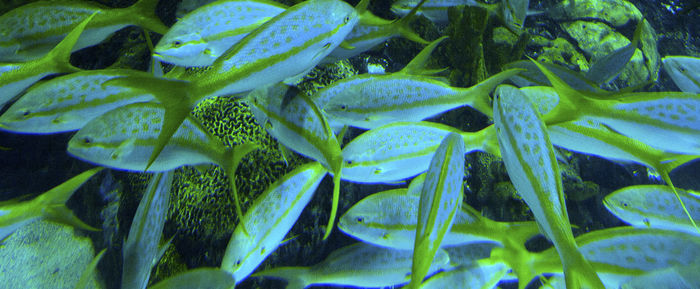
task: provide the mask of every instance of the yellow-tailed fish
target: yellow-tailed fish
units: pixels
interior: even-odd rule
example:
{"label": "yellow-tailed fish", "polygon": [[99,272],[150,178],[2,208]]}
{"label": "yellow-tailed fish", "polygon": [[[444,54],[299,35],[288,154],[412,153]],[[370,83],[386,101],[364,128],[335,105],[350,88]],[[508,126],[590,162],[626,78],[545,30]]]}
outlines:
{"label": "yellow-tailed fish", "polygon": [[[577,237],[576,241],[579,245],[581,251],[598,273],[606,288],[618,288],[628,281],[651,272],[677,266],[689,266],[695,264],[700,256],[700,240],[697,236],[680,232],[657,229],[642,229],[630,227],[617,227],[593,231]],[[539,253],[528,253],[527,260],[530,264],[528,269],[532,270],[531,276],[547,273],[561,274],[561,265],[556,250],[552,248]],[[495,248],[494,253],[500,258],[499,253],[500,248]],[[502,258],[509,258],[514,257],[505,255]]]}
{"label": "yellow-tailed fish", "polygon": [[107,249],[107,247],[98,253],[88,265],[83,272],[80,277],[74,289],[89,289],[88,285],[91,280],[95,280],[93,279],[96,278],[95,268],[96,270],[97,266]]}
{"label": "yellow-tailed fish", "polygon": [[173,25],[161,39],[155,47],[154,56],[158,60],[180,66],[210,66],[231,47],[255,29],[288,8],[288,6],[270,0],[219,0],[200,7],[189,13]]}
{"label": "yellow-tailed fish", "polygon": [[241,219],[241,224],[246,226],[247,232],[243,231],[240,224],[235,230],[229,242],[223,258],[221,269],[231,273],[238,283],[242,281],[252,273],[282,242],[285,236],[296,222],[301,213],[311,199],[319,184],[327,172],[319,162],[313,162],[301,166],[285,175],[267,188],[254,202]]}
{"label": "yellow-tailed fish", "polygon": [[[542,73],[532,61],[524,60],[520,60],[504,65],[504,69],[508,69],[519,68],[525,70],[509,79],[519,87],[534,86],[549,86],[550,83],[546,76]],[[606,91],[600,88],[598,84],[588,79],[580,72],[569,69],[563,66],[552,63],[541,63],[558,76],[570,86],[578,90],[595,92],[600,93],[606,93]]]}
{"label": "yellow-tailed fish", "polygon": [[434,155],[427,170],[420,196],[412,263],[411,280],[407,288],[418,288],[428,274],[434,258],[443,241],[444,237],[451,228],[456,214],[461,205],[463,197],[464,159],[465,147],[462,135],[455,133],[449,133],[441,142]]}
{"label": "yellow-tailed fish", "polygon": [[667,74],[668,74],[679,89],[684,92],[696,93],[700,93],[700,58],[688,56],[667,56],[662,59],[663,67]]}
{"label": "yellow-tailed fish", "polygon": [[309,157],[321,163],[333,176],[334,187],[333,192],[333,203],[329,222],[324,235],[325,240],[332,230],[336,214],[339,196],[341,173],[344,161],[338,140],[321,111],[309,97],[302,93],[291,96],[287,95],[288,87],[282,84],[278,84],[265,88],[255,90],[248,95],[248,101],[257,120],[274,138],[287,147],[299,153]]}
{"label": "yellow-tailed fish", "polygon": [[655,270],[646,274],[632,278],[620,286],[620,289],[687,289],[700,288],[700,274],[697,273],[700,271],[700,262],[696,262],[689,265],[678,265],[663,269]]}
{"label": "yellow-tailed fish", "polygon": [[248,153],[257,147],[249,143],[241,144],[232,148],[225,147],[219,139],[213,136],[195,120],[189,117],[185,120],[165,147],[162,153],[149,168],[148,159],[156,147],[159,133],[163,125],[162,120],[166,110],[158,103],[133,103],[110,111],[88,123],[72,137],[68,144],[68,152],[77,158],[109,167],[124,170],[135,171],[160,172],[172,170],[181,166],[214,163],[219,165],[227,172],[236,204],[236,212],[239,216],[243,216],[238,199],[235,184],[235,172],[239,162]]}
{"label": "yellow-tailed fish", "polygon": [[183,81],[150,77],[128,77],[112,80],[106,83],[114,82],[124,86],[143,88],[152,93],[166,106],[163,129],[160,133],[156,147],[148,161],[149,165],[153,163],[192,108],[204,98],[246,92],[285,80],[296,79],[306,74],[329,53],[340,44],[358,20],[358,12],[351,6],[340,0],[312,0],[299,3],[291,7],[265,23],[246,36],[215,61],[211,68],[202,73],[182,77]]}
{"label": "yellow-tailed fish", "polygon": [[191,289],[195,288],[218,289],[230,289],[234,287],[235,283],[234,277],[227,272],[218,268],[213,268],[201,267],[195,269],[189,270],[159,282],[148,288],[151,289]]}
{"label": "yellow-tailed fish", "polygon": [[45,76],[58,73],[66,73],[79,71],[80,70],[70,64],[70,60],[71,48],[73,47],[86,26],[96,15],[96,12],[91,15],[86,16],[85,20],[80,23],[47,54],[40,58],[26,62],[16,63],[0,63],[0,107],[12,99],[31,85]]}
{"label": "yellow-tailed fish", "polygon": [[453,132],[462,134],[465,145],[465,152],[483,151],[500,156],[498,146],[493,127],[488,127],[476,132],[463,132],[455,128],[443,124],[427,122],[395,122],[365,132],[354,139],[342,149],[344,164],[342,175],[344,180],[361,183],[391,183],[406,179],[426,171],[437,148],[444,137]]}
{"label": "yellow-tailed fish", "polygon": [[[635,139],[617,133],[593,119],[585,118],[580,120],[566,122],[548,126],[548,131],[553,144],[570,150],[593,155],[616,161],[635,162],[646,166],[656,171],[667,184],[673,189],[675,189],[669,175],[673,169],[699,157],[698,155],[685,155],[668,152],[655,148]],[[545,114],[554,108],[560,102],[557,94],[552,87],[528,87],[519,89],[538,107],[541,114]]]}
{"label": "yellow-tailed fish", "polygon": [[[623,221],[635,227],[644,228],[655,228],[679,231],[698,235],[698,231],[694,227],[680,206],[677,198],[672,188],[668,186],[658,185],[636,185],[620,189],[606,196],[603,203],[609,211]],[[700,219],[700,196],[696,192],[676,189],[677,193],[683,201],[688,211],[693,219]]]}
{"label": "yellow-tailed fish", "polygon": [[391,38],[400,36],[415,42],[423,44],[428,44],[428,42],[422,38],[409,26],[410,22],[414,20],[415,13],[426,0],[422,0],[410,13],[398,20],[387,20],[376,16],[369,11],[363,8],[358,22],[350,33],[346,37],[342,45],[334,49],[324,60],[324,62],[331,62],[346,59],[352,57],[369,50]]}
{"label": "yellow-tailed fish", "polygon": [[[286,289],[300,289],[308,287],[314,284],[321,284],[341,286],[364,287],[383,287],[396,286],[407,283],[410,274],[412,251],[408,250],[399,250],[384,248],[362,243],[358,243],[333,251],[324,261],[310,267],[284,267],[272,268],[252,275],[284,279],[288,281]],[[449,258],[446,252],[442,249],[437,252],[430,272],[436,272],[449,264]]]}
{"label": "yellow-tailed fish", "polygon": [[579,119],[587,117],[602,123],[613,130],[663,150],[685,154],[700,154],[700,94],[677,92],[653,92],[621,93],[603,98],[599,95],[576,90],[572,88],[539,62],[533,61],[547,77],[552,84],[560,98],[559,104],[551,111],[543,116],[548,125]]}
{"label": "yellow-tailed fish", "polygon": [[[571,289],[582,288],[604,288],[596,273],[578,249],[572,233],[566,208],[561,175],[545,125],[540,115],[529,100],[514,86],[502,85],[497,88],[497,95],[494,101],[494,118],[499,144],[505,165],[513,185],[532,211],[543,235],[553,242],[563,264],[567,287]],[[510,265],[521,280],[519,288],[524,288],[530,280],[525,280],[528,265],[511,263]]]}
{"label": "yellow-tailed fish", "polygon": [[[318,91],[313,98],[320,99],[319,104],[327,115],[335,122],[366,129],[370,129],[394,122],[403,121],[419,121],[458,107],[467,105],[491,117],[489,93],[499,84],[521,71],[515,68],[495,75],[474,86],[467,88],[452,87],[441,81],[429,76],[414,75],[401,71],[397,73],[381,75],[369,74],[358,75],[338,81]],[[431,52],[444,37],[432,42],[413,61],[424,62]],[[413,69],[415,65],[410,65],[406,67]]]}
{"label": "yellow-tailed fish", "polygon": [[128,8],[109,8],[90,1],[60,0],[62,1],[38,1],[19,7],[0,16],[0,60],[7,61],[25,61],[42,57],[63,38],[83,21],[94,14],[94,18],[85,29],[72,50],[74,51],[100,43],[114,32],[129,25],[137,25],[163,35],[168,29],[155,14],[155,10],[158,0],[141,0]]}
{"label": "yellow-tailed fish", "polygon": [[495,289],[500,280],[506,276],[509,268],[503,262],[492,262],[488,260],[483,260],[471,266],[463,266],[447,271],[443,271],[434,275],[424,282],[419,288],[424,289],[464,288],[483,289]]}
{"label": "yellow-tailed fish", "polygon": [[95,168],[84,172],[76,176],[29,201],[22,201],[12,200],[0,202],[0,241],[3,240],[17,229],[25,225],[42,218],[51,221],[64,224],[86,230],[96,231],[96,229],[86,224],[76,217],[64,204],[81,185],[103,168]]}
{"label": "yellow-tailed fish", "polygon": [[[366,197],[355,204],[339,219],[338,228],[347,234],[361,241],[389,248],[408,250],[412,250],[414,246],[420,196],[421,185],[417,194],[410,193],[408,189],[397,189],[376,193]],[[463,203],[462,208],[458,209],[454,218],[452,227],[445,235],[441,245],[444,247],[461,245],[479,242],[490,242],[502,245],[508,245],[507,240],[514,240],[513,243],[523,244],[531,237],[539,233],[537,225],[533,222],[496,222],[480,215],[472,208]],[[414,186],[415,180],[409,185]]]}
{"label": "yellow-tailed fish", "polygon": [[126,87],[122,87],[110,85],[102,86],[105,81],[131,73],[135,71],[115,69],[106,70],[94,70],[78,72],[54,78],[31,87],[0,116],[0,129],[22,133],[36,133],[40,134],[66,132],[80,129],[90,120],[118,107],[131,103],[153,101],[154,97],[147,93]]}
{"label": "yellow-tailed fish", "polygon": [[122,257],[123,259],[121,289],[146,289],[152,268],[156,265],[169,245],[169,242],[159,247],[169,205],[169,197],[174,171],[162,172],[153,175],[137,209],[130,227],[128,237],[125,241],[122,248],[123,252]]}

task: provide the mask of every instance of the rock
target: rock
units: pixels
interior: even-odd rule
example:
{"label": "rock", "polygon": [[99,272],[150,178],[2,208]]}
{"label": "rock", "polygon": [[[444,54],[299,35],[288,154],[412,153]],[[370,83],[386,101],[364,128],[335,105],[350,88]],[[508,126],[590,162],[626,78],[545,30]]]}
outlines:
{"label": "rock", "polygon": [[630,20],[637,21],[642,20],[642,14],[635,5],[623,0],[601,0],[575,1],[571,6],[571,0],[564,0],[550,11],[550,16],[557,20],[569,20],[585,18],[597,18],[616,27],[625,26]]}
{"label": "rock", "polygon": [[[77,283],[84,270],[92,260],[95,253],[92,243],[89,238],[75,235],[73,228],[45,221],[37,221],[20,228],[0,245],[0,283],[4,289],[24,289],[28,288],[37,289],[73,289]],[[86,288],[103,288],[100,284],[93,278]]]}

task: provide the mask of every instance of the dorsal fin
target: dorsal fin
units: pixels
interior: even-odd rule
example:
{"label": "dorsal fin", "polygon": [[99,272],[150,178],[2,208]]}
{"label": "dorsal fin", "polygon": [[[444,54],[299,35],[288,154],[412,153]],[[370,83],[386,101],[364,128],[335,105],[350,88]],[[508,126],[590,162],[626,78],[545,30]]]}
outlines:
{"label": "dorsal fin", "polygon": [[445,69],[425,70],[425,64],[433,51],[444,39],[448,38],[448,36],[442,36],[432,42],[424,48],[409,63],[401,70],[398,73],[414,75],[419,75],[423,74],[428,75],[435,74],[444,71]]}

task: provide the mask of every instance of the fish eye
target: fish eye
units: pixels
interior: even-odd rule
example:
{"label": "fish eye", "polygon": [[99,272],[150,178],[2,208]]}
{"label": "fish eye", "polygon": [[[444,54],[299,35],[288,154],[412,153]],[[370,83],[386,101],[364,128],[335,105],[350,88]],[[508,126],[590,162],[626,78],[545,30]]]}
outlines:
{"label": "fish eye", "polygon": [[363,217],[357,217],[356,220],[358,223],[362,223],[364,221]]}
{"label": "fish eye", "polygon": [[350,16],[346,16],[344,19],[344,23],[346,24],[350,22]]}
{"label": "fish eye", "polygon": [[625,208],[626,206],[627,208],[628,204],[623,202],[622,204]]}
{"label": "fish eye", "polygon": [[87,144],[91,143],[91,139],[87,137],[86,136],[83,140],[84,143]]}
{"label": "fish eye", "polygon": [[353,163],[352,160],[347,160],[346,163],[347,165],[351,165]]}
{"label": "fish eye", "polygon": [[29,110],[25,110],[22,114],[24,116],[28,116],[31,112]]}
{"label": "fish eye", "polygon": [[172,45],[175,47],[180,47],[182,44],[182,42],[178,40],[175,40]]}
{"label": "fish eye", "polygon": [[346,105],[340,105],[340,109],[344,111],[348,108],[347,107]]}
{"label": "fish eye", "polygon": [[236,261],[236,266],[240,266],[241,262],[240,258],[239,260]]}

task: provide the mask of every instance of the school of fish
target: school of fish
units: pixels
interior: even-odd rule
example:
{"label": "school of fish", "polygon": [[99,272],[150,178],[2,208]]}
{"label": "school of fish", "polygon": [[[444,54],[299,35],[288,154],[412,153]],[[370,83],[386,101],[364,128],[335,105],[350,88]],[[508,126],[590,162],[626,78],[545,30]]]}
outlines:
{"label": "school of fish", "polygon": [[[585,74],[558,65],[522,58],[470,87],[454,87],[444,78],[445,70],[425,67],[432,54],[448,37],[426,40],[409,24],[422,16],[440,26],[449,21],[448,8],[460,5],[478,7],[516,36],[526,32],[526,17],[547,17],[547,11],[530,11],[528,0],[398,0],[390,6],[397,19],[384,19],[370,12],[370,0],[362,0],[354,6],[342,0],[307,0],[288,5],[269,0],[211,0],[167,27],[155,13],[158,0],[140,0],[127,8],[109,8],[87,0],[37,1],[0,14],[0,130],[21,134],[47,134],[75,132],[67,145],[68,154],[95,166],[33,199],[19,198],[0,202],[0,243],[25,224],[42,219],[86,230],[98,230],[79,219],[65,204],[78,188],[105,169],[152,174],[122,248],[121,289],[146,289],[152,272],[175,236],[163,236],[175,168],[213,164],[223,168],[231,185],[239,220],[218,268],[194,268],[153,284],[150,288],[231,288],[251,277],[284,279],[287,288],[305,288],[313,285],[363,287],[452,288],[496,288],[503,283],[515,283],[518,288],[604,289],[609,288],[700,288],[700,227],[700,193],[674,186],[670,174],[673,169],[700,158],[700,55],[664,55],[661,66],[680,91],[646,92],[631,89],[605,90],[635,54],[648,23],[643,19],[638,22],[631,43],[598,59]],[[239,163],[259,145],[245,142],[229,148],[189,113],[204,100],[232,95],[248,104],[257,123],[282,146],[310,160],[274,182],[243,211],[234,180],[252,181],[236,174]],[[629,226],[590,231],[574,236],[556,148],[613,161],[638,164],[658,173],[664,185],[636,185],[617,190],[601,200],[605,208]],[[260,268],[264,260],[293,237],[288,234],[316,193],[332,195],[332,205],[322,238],[342,233],[359,242],[335,250],[320,263],[309,267]],[[466,155],[476,151],[501,159],[513,188],[532,212],[531,222],[504,222],[489,219],[468,204]],[[313,68],[358,56],[398,36],[425,47],[400,71],[378,74],[364,73],[335,81],[309,96],[295,87]],[[131,24],[163,37],[151,45],[151,71],[117,68],[83,70],[70,64],[71,53],[103,42],[113,33]],[[470,133],[436,121],[441,114],[465,106],[489,119],[490,125]],[[339,201],[346,183],[408,185],[369,195],[339,215]],[[86,268],[75,288],[86,288],[85,278],[97,274],[104,249]],[[525,243],[539,234],[553,247],[537,253],[528,249]],[[318,188],[327,174],[332,178],[332,189],[325,191]],[[353,130],[355,137],[346,141],[346,131]],[[569,1],[572,7],[588,1]]]}

